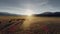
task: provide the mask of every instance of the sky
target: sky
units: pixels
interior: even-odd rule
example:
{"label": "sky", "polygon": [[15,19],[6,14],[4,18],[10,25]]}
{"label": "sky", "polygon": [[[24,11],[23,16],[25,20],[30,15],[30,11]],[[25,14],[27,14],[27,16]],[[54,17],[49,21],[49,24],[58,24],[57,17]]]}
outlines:
{"label": "sky", "polygon": [[37,14],[45,12],[60,12],[60,0],[0,0],[0,12],[6,12],[16,14],[21,14],[30,13]]}

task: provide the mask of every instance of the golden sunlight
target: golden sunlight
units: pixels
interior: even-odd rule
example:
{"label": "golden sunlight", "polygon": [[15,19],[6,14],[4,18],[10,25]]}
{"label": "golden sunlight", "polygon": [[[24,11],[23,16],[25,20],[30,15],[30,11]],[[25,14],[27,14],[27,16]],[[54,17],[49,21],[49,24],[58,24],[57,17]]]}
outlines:
{"label": "golden sunlight", "polygon": [[33,16],[32,15],[34,14],[33,10],[28,9],[23,13],[28,16],[26,17],[24,22],[22,26],[23,26],[24,30],[28,28],[30,25],[33,19]]}
{"label": "golden sunlight", "polygon": [[33,10],[30,10],[28,8],[24,14],[28,16],[32,16],[33,13],[34,15]]}

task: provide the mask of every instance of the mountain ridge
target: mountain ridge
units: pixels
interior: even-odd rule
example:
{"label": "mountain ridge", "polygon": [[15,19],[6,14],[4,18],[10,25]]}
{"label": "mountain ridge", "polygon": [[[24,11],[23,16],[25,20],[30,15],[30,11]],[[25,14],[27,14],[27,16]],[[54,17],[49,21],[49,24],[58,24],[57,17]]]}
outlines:
{"label": "mountain ridge", "polygon": [[38,16],[49,17],[60,17],[60,12],[53,12],[55,13],[49,12],[45,12],[41,14],[36,14],[33,16]]}
{"label": "mountain ridge", "polygon": [[13,14],[6,12],[0,12],[0,16],[19,16],[17,14]]}

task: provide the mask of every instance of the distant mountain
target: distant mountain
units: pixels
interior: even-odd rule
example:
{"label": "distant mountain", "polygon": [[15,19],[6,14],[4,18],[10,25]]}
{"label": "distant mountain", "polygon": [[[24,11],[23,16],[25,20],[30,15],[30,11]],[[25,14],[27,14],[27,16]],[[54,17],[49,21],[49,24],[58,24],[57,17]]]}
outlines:
{"label": "distant mountain", "polygon": [[50,12],[46,12],[41,14],[36,14],[33,16],[38,16],[49,17],[60,17],[60,12],[53,12],[55,13]]}
{"label": "distant mountain", "polygon": [[[35,14],[32,16],[37,16],[48,17],[60,17],[60,12],[53,12],[55,13],[49,12],[45,12],[41,14]],[[6,12],[0,12],[0,16],[21,16],[23,15],[13,14]],[[23,16],[25,16],[24,14]]]}
{"label": "distant mountain", "polygon": [[0,16],[19,16],[17,14],[13,14],[6,12],[0,12]]}

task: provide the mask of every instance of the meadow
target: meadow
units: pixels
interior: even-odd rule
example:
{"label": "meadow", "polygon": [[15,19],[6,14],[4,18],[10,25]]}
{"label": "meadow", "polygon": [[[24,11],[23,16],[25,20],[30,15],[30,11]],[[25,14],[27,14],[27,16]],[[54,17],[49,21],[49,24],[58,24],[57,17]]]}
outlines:
{"label": "meadow", "polygon": [[60,17],[42,17],[30,16],[0,16],[0,34],[60,34]]}

